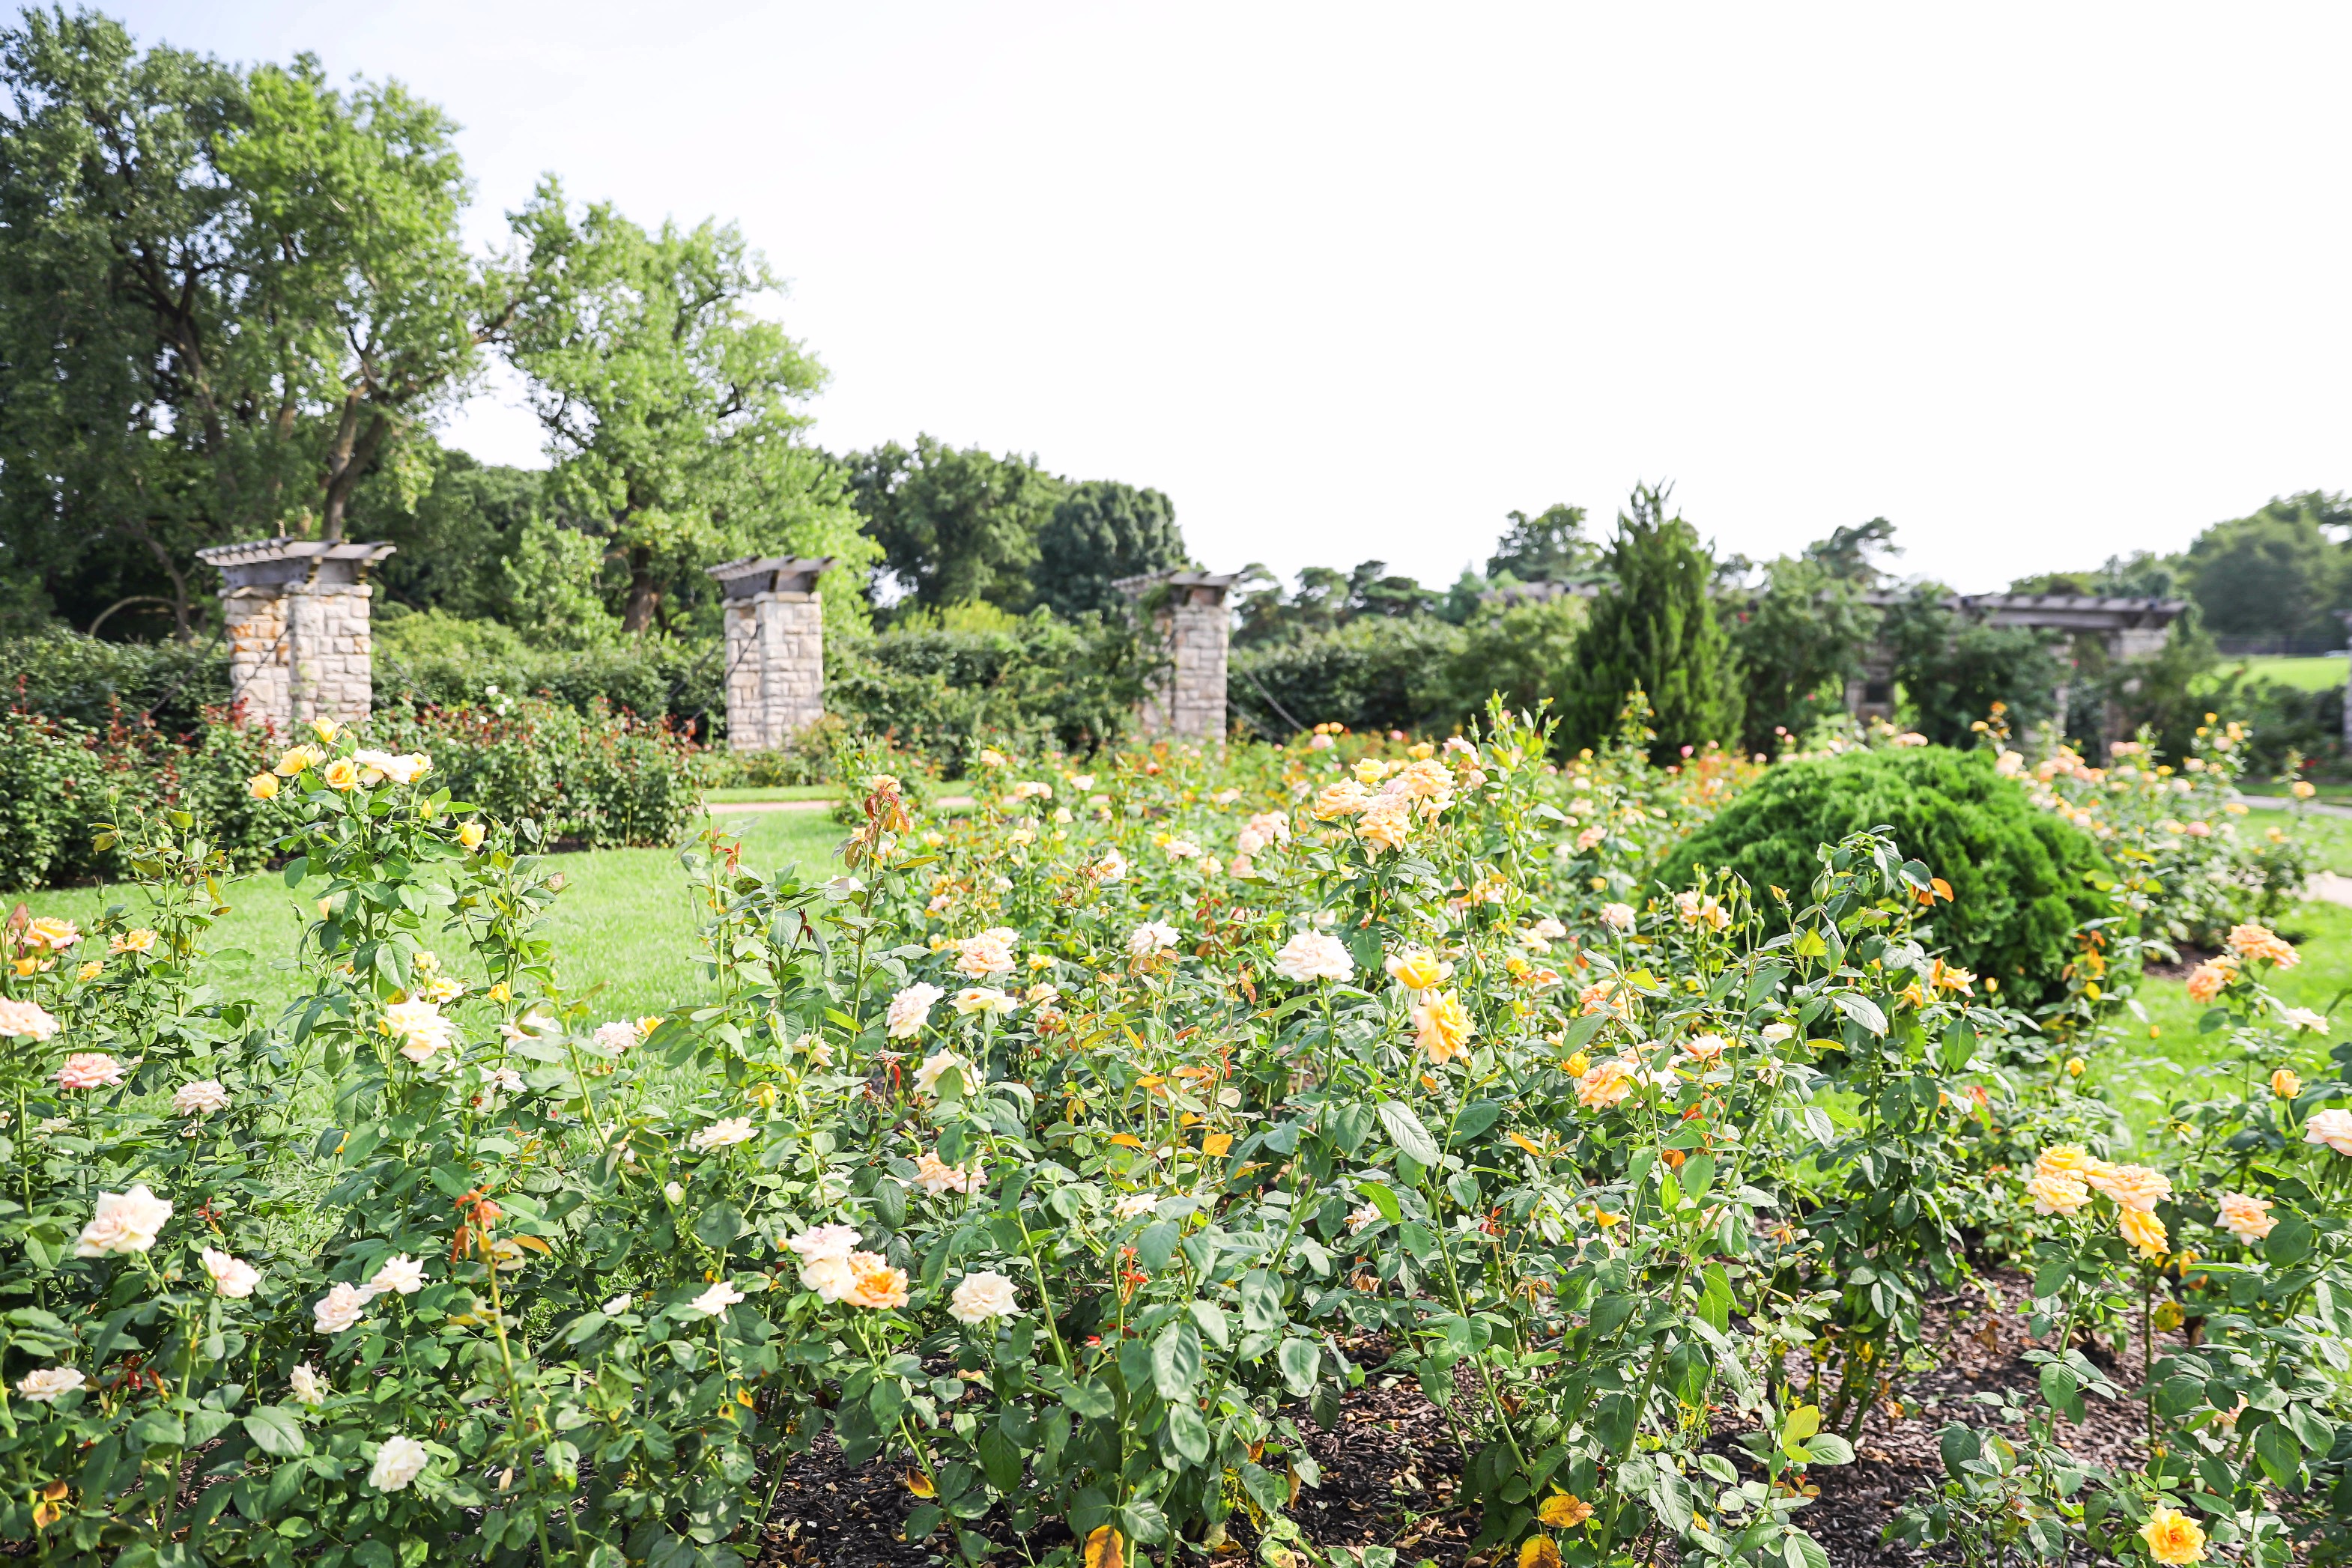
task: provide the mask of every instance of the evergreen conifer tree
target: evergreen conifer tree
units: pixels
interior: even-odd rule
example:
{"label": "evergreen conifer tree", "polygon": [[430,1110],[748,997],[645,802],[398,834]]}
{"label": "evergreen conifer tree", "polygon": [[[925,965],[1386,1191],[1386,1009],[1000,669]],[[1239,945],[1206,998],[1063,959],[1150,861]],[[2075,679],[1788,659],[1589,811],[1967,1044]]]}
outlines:
{"label": "evergreen conifer tree", "polygon": [[1570,748],[1597,745],[1611,732],[1630,692],[1643,690],[1654,711],[1653,760],[1675,760],[1684,746],[1703,747],[1709,741],[1738,745],[1743,705],[1736,657],[1716,612],[1711,591],[1715,563],[1690,524],[1669,514],[1664,487],[1643,487],[1634,491],[1628,512],[1622,512],[1604,563],[1609,574],[1578,644],[1575,688],[1563,713],[1559,740]]}

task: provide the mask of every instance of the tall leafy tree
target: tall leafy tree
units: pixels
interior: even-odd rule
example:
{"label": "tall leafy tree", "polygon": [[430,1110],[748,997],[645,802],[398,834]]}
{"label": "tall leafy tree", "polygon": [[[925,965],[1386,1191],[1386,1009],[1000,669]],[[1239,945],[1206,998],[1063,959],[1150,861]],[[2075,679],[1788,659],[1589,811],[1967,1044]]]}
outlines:
{"label": "tall leafy tree", "polygon": [[497,314],[458,244],[466,187],[446,116],[393,82],[331,88],[315,58],[242,72],[205,57],[163,47],[142,51],[118,23],[63,10],[28,13],[0,42],[0,510],[12,570],[37,577],[51,601],[77,617],[106,599],[160,599],[184,638],[195,615],[193,552],[205,545],[282,531],[339,537],[360,483],[409,444],[470,373]]}
{"label": "tall leafy tree", "polygon": [[2184,570],[2179,556],[2162,556],[2147,551],[2136,551],[2127,556],[2112,556],[2095,570],[2041,573],[2011,580],[2011,592],[2172,599],[2182,595]]}
{"label": "tall leafy tree", "polygon": [[1517,510],[1507,514],[1510,525],[1498,539],[1486,569],[1488,578],[1509,577],[1520,582],[1580,580],[1594,570],[1601,553],[1598,546],[1585,536],[1586,508],[1556,503],[1532,517]]}
{"label": "tall leafy tree", "polygon": [[2328,636],[2338,630],[2332,612],[2347,601],[2345,550],[2328,538],[2328,530],[2352,527],[2352,499],[2315,492],[2274,499],[2252,516],[2211,526],[2190,546],[2184,562],[2186,580],[2210,631],[2225,636]]}
{"label": "tall leafy tree", "polygon": [[1120,608],[1124,600],[1110,585],[1122,578],[1181,567],[1188,559],[1171,501],[1161,492],[1108,480],[1074,484],[1055,505],[1037,537],[1037,559],[1031,575],[1036,602],[1068,619],[1090,612],[1108,613]]}
{"label": "tall leafy tree", "polygon": [[1815,721],[1843,711],[1843,683],[1859,670],[1864,649],[1877,632],[1879,614],[1862,601],[1859,583],[1826,564],[1815,547],[1801,556],[1779,558],[1766,567],[1764,584],[1730,613],[1728,629],[1743,677],[1743,743],[1751,750],[1774,751],[1782,734],[1801,737]]}
{"label": "tall leafy tree", "polygon": [[1967,619],[1946,606],[1948,589],[1926,583],[1885,613],[1884,636],[1894,654],[1894,674],[1903,692],[1906,717],[1915,729],[1941,745],[1969,745],[1974,722],[1987,717],[1995,700],[2007,704],[2009,722],[2022,731],[2054,716],[2056,691],[2067,672],[2042,635],[2025,628],[1996,626]]}
{"label": "tall leafy tree", "polygon": [[919,606],[934,609],[967,602],[987,602],[1015,612],[1027,609],[1033,595],[1032,573],[1040,563],[1039,535],[1066,492],[1064,483],[1040,467],[1034,456],[992,455],[979,448],[956,449],[923,434],[911,450],[894,442],[848,457],[849,494],[898,588]]}
{"label": "tall leafy tree", "polygon": [[1561,741],[1571,747],[1593,745],[1611,730],[1631,691],[1644,691],[1654,712],[1653,758],[1664,762],[1687,745],[1738,742],[1743,706],[1737,660],[1709,592],[1715,563],[1693,528],[1678,515],[1669,516],[1664,488],[1636,489],[1602,562],[1610,576],[1591,609],[1578,654],[1581,666],[1578,689],[1563,706]]}
{"label": "tall leafy tree", "polygon": [[364,482],[353,500],[351,528],[355,533],[393,542],[398,550],[377,568],[373,577],[385,601],[472,620],[515,619],[528,629],[536,618],[532,606],[513,604],[502,591],[504,563],[516,553],[531,524],[551,519],[546,472],[481,463],[466,452],[425,444],[414,464],[380,471]]}
{"label": "tall leafy tree", "polygon": [[1858,526],[1839,526],[1827,538],[1807,546],[1801,559],[1817,568],[1825,580],[1867,589],[1878,587],[1886,575],[1878,563],[1879,557],[1898,555],[1902,551],[1894,543],[1895,525],[1881,516]]}
{"label": "tall leafy tree", "polygon": [[844,573],[860,570],[874,552],[859,537],[835,465],[800,439],[808,419],[799,407],[823,382],[819,363],[760,308],[782,286],[731,224],[644,229],[604,203],[575,210],[551,178],[511,220],[515,241],[504,275],[516,301],[499,342],[526,377],[553,463],[550,496],[571,526],[596,539],[617,581],[624,632],[677,630],[677,610],[709,601],[702,568],[730,554],[787,550],[842,557]]}

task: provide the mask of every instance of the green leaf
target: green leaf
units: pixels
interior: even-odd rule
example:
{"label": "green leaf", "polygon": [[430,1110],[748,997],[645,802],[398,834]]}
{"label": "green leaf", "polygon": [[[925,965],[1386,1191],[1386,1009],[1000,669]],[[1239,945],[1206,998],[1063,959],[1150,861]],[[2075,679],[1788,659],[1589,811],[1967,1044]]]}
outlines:
{"label": "green leaf", "polygon": [[1441,1151],[1423,1124],[1411,1108],[1400,1102],[1391,1101],[1379,1104],[1378,1114],[1384,1128],[1398,1149],[1424,1166],[1434,1166],[1442,1160]]}
{"label": "green leaf", "polygon": [[1263,1270],[1250,1270],[1238,1284],[1244,1332],[1272,1333],[1282,1328],[1286,1321],[1283,1308],[1279,1283],[1272,1275]]}
{"label": "green leaf", "polygon": [[158,1409],[146,1412],[131,1422],[129,1428],[130,1434],[151,1447],[179,1447],[184,1444],[185,1437],[184,1429],[179,1418],[170,1411]]}
{"label": "green leaf", "polygon": [[1874,1035],[1885,1037],[1888,1027],[1885,1016],[1880,1008],[1867,998],[1853,992],[1839,992],[1832,997],[1832,1004],[1839,1012]]}
{"label": "green leaf", "polygon": [[1285,1480],[1255,1463],[1245,1460],[1238,1467],[1244,1490],[1262,1511],[1270,1514],[1278,1513],[1289,1505],[1289,1490]]}
{"label": "green leaf", "polygon": [[1024,1473],[1024,1457],[1020,1447],[996,1425],[991,1424],[981,1432],[975,1445],[982,1466],[991,1483],[1001,1492],[1010,1494],[1019,1486]]}
{"label": "green leaf", "polygon": [[2283,1423],[2273,1420],[2265,1423],[2256,1435],[2254,1442],[2255,1458],[2274,1484],[2284,1487],[2292,1486],[2301,1468],[2303,1453],[2299,1441]]}
{"label": "green leaf", "polygon": [[1215,1303],[1205,1300],[1196,1299],[1189,1303],[1189,1312],[1206,1337],[1222,1350],[1231,1349],[1231,1329],[1228,1316],[1223,1309]]}
{"label": "green leaf", "polygon": [[1563,1032],[1560,1050],[1570,1054],[1582,1048],[1610,1018],[1605,1011],[1580,1016],[1570,1023]]}
{"label": "green leaf", "polygon": [[1720,1264],[1708,1264],[1703,1273],[1705,1290],[1698,1309],[1700,1318],[1719,1332],[1727,1332],[1734,1300],[1727,1276]]}
{"label": "green leaf", "polygon": [[1156,1275],[1166,1268],[1181,1236],[1181,1227],[1173,1222],[1162,1220],[1147,1227],[1137,1240],[1137,1263],[1142,1270]]}
{"label": "green leaf", "polygon": [[1448,1142],[1474,1138],[1494,1125],[1501,1115],[1502,1106],[1492,1101],[1481,1100],[1466,1103],[1454,1119]]}
{"label": "green leaf", "polygon": [[697,1218],[693,1227],[694,1234],[715,1250],[723,1250],[743,1233],[745,1227],[744,1216],[730,1205],[721,1202],[708,1207]]}
{"label": "green leaf", "polygon": [[1706,1153],[1688,1157],[1678,1174],[1684,1195],[1694,1202],[1700,1201],[1711,1186],[1714,1174],[1714,1159]]}
{"label": "green leaf", "polygon": [[261,1451],[278,1458],[298,1458],[307,1451],[307,1436],[293,1413],[279,1406],[260,1406],[242,1418],[241,1426],[248,1437]]}
{"label": "green leaf", "polygon": [[1319,1348],[1312,1339],[1285,1338],[1278,1351],[1278,1364],[1285,1382],[1294,1395],[1303,1397],[1312,1391],[1319,1367]]}
{"label": "green leaf", "polygon": [[2281,1267],[2293,1267],[2308,1260],[2313,1249],[2315,1235],[2312,1227],[2302,1216],[2290,1214],[2280,1220],[2265,1239],[2263,1245],[2264,1257],[2272,1263]]}
{"label": "green leaf", "polygon": [[1792,1530],[1783,1542],[1783,1558],[1789,1568],[1832,1568],[1824,1549],[1807,1533],[1801,1531]]}
{"label": "green leaf", "polygon": [[1844,1437],[1830,1433],[1817,1433],[1804,1443],[1809,1462],[1833,1466],[1852,1463],[1854,1458],[1854,1450]]}
{"label": "green leaf", "polygon": [[1188,1399],[1170,1404],[1166,1420],[1166,1437],[1169,1448],[1190,1464],[1205,1464],[1210,1453],[1210,1434],[1201,1413]]}
{"label": "green leaf", "polygon": [[1956,1423],[1943,1429],[1938,1437],[1939,1456],[1948,1474],[1956,1480],[1961,1477],[1963,1464],[1979,1458],[1982,1451],[1981,1438],[1976,1431],[1963,1425]]}
{"label": "green leaf", "polygon": [[1392,1224],[1400,1222],[1402,1217],[1402,1210],[1395,1194],[1390,1187],[1379,1183],[1362,1180],[1357,1184],[1359,1192],[1369,1200],[1383,1219]]}
{"label": "green leaf", "polygon": [[2049,1405],[2071,1421],[2081,1421],[2084,1417],[2084,1406],[2076,1375],[2062,1364],[2051,1363],[2042,1366],[2040,1379],[2042,1395]]}
{"label": "green leaf", "polygon": [[1190,1321],[1180,1319],[1164,1328],[1152,1345],[1151,1364],[1153,1385],[1162,1398],[1173,1404],[1189,1399],[1203,1371],[1200,1333]]}
{"label": "green leaf", "polygon": [[1802,1463],[1804,1457],[1801,1447],[1820,1429],[1822,1416],[1818,1407],[1806,1403],[1798,1406],[1785,1416],[1780,1437],[1781,1448],[1791,1458]]}
{"label": "green leaf", "polygon": [[1058,1393],[1062,1403],[1081,1416],[1090,1419],[1108,1419],[1118,1412],[1118,1401],[1110,1389],[1097,1378],[1063,1387]]}

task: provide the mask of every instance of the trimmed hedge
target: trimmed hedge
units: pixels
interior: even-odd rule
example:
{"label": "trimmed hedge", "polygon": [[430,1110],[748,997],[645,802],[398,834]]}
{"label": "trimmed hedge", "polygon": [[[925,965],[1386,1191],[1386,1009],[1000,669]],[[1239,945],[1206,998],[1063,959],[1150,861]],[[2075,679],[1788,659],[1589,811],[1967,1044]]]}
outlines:
{"label": "trimmed hedge", "polygon": [[[1932,940],[1963,968],[2000,978],[2003,998],[2029,1003],[2063,988],[2060,972],[2073,953],[2070,935],[2079,925],[2110,911],[2091,883],[2108,869],[2091,838],[2058,818],[2034,809],[2016,783],[1996,772],[1990,754],[1929,747],[1856,752],[1779,765],[1671,855],[1660,877],[1669,886],[1688,886],[1697,867],[1732,870],[1749,883],[1769,920],[1799,904],[1819,868],[1819,848],[1866,829],[1885,828],[1906,855],[1922,862],[1953,889],[1954,900],[1935,912]],[[1771,886],[1786,889],[1792,900],[1785,906],[1767,893]]]}
{"label": "trimmed hedge", "polygon": [[277,747],[260,727],[228,724],[225,711],[217,709],[186,745],[152,730],[116,725],[96,729],[75,720],[15,711],[0,714],[0,889],[17,890],[124,875],[119,851],[97,849],[95,824],[176,806],[194,811],[239,866],[249,868],[267,859],[270,836],[260,828],[244,781],[276,758]]}

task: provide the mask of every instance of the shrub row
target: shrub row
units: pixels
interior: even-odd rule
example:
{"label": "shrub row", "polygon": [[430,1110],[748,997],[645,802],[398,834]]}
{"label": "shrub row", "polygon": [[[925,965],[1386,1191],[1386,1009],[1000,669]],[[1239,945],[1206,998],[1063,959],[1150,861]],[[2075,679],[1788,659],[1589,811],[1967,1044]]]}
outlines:
{"label": "shrub row", "polygon": [[[0,887],[20,890],[125,875],[123,852],[92,827],[177,808],[192,812],[233,870],[248,870],[268,860],[278,835],[245,780],[272,767],[286,740],[217,706],[204,713],[185,737],[117,723],[96,728],[76,719],[16,711],[0,715]],[[421,751],[435,758],[436,777],[457,795],[544,837],[586,847],[677,843],[697,810],[699,754],[667,720],[641,721],[591,701],[585,713],[543,698],[501,697],[489,704],[387,710],[362,727],[366,744],[392,752]]]}

